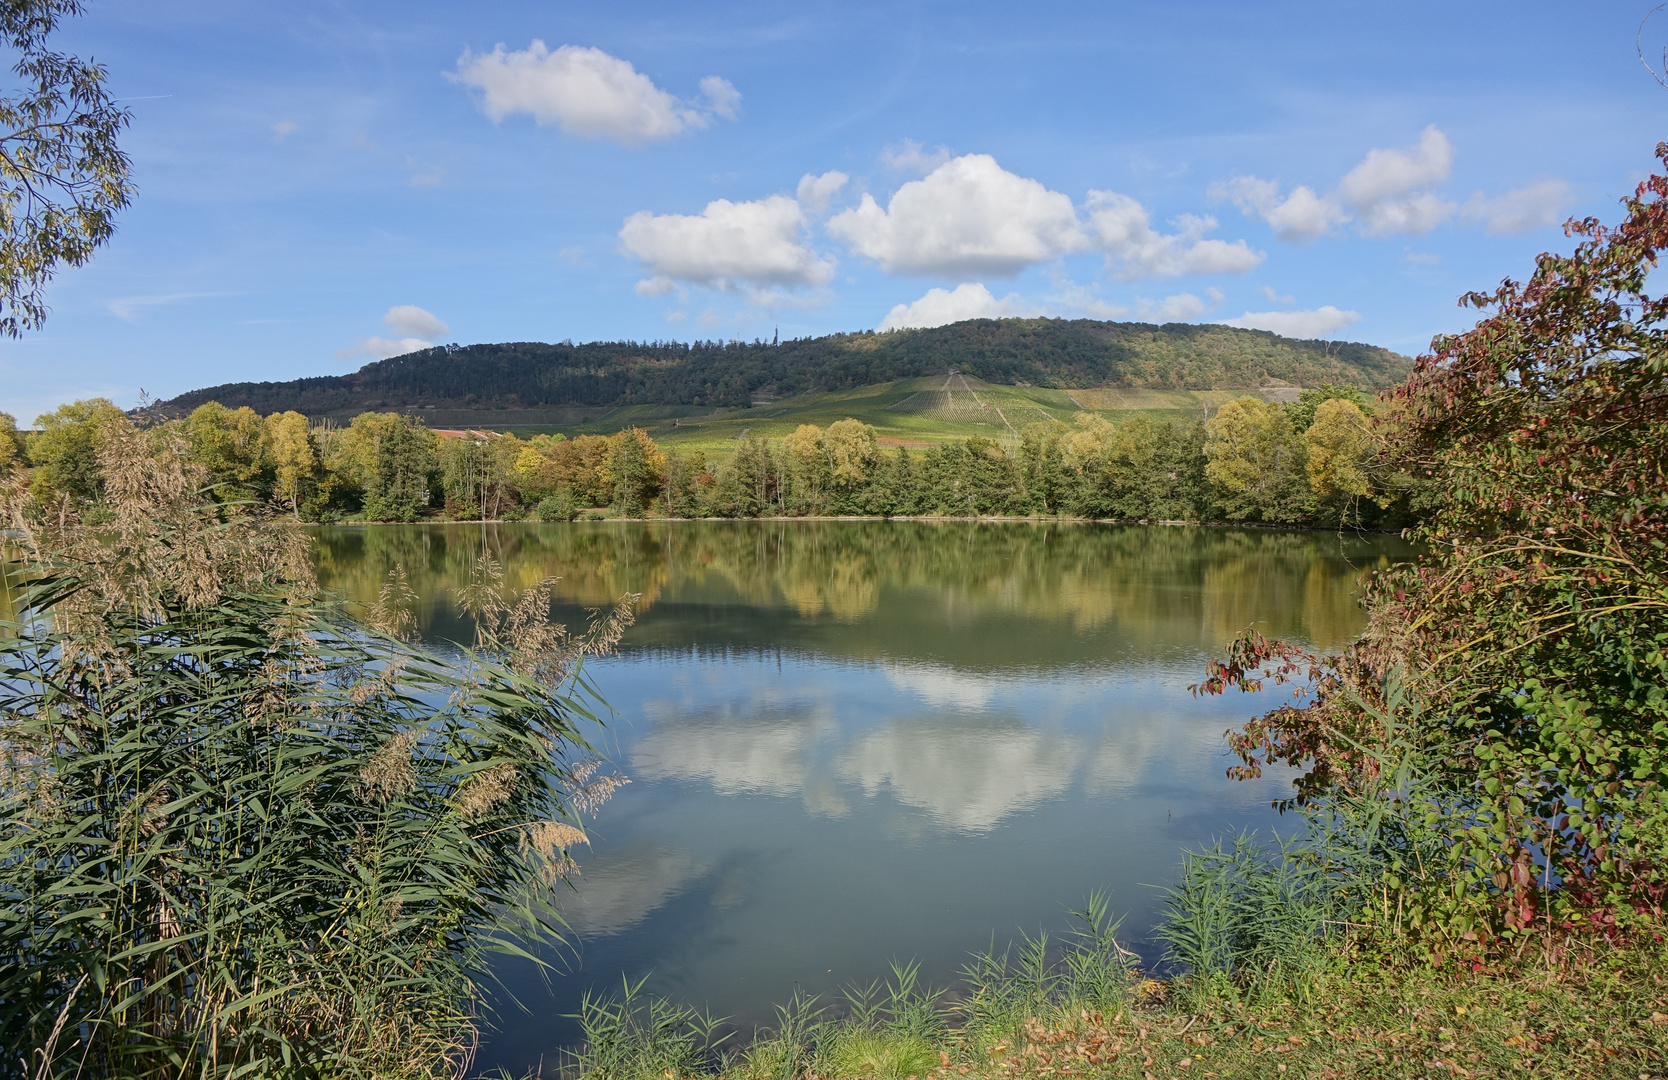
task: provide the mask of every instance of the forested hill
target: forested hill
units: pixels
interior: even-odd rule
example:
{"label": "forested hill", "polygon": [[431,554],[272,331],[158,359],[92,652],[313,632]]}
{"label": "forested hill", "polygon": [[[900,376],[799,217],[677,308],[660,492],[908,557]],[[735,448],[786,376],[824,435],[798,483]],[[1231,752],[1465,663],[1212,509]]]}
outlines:
{"label": "forested hill", "polygon": [[264,414],[287,409],[320,416],[409,407],[512,408],[632,405],[744,406],[751,400],[850,388],[958,370],[987,382],[1073,389],[1109,386],[1163,389],[1255,388],[1272,382],[1310,386],[1329,380],[1383,388],[1401,379],[1410,368],[1407,357],[1367,344],[1293,340],[1266,332],[1213,325],[1129,323],[1048,319],[981,319],[921,330],[852,333],[771,343],[519,343],[442,346],[369,364],[354,373],[281,382],[232,383],[191,392],[161,404],[169,411],[184,411],[211,400],[230,407],[249,406]]}

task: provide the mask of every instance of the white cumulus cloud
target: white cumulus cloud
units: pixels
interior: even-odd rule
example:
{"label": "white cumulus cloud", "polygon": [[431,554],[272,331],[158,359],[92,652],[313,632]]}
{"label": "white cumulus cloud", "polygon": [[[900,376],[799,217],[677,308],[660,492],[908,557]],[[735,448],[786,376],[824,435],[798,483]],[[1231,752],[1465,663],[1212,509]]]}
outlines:
{"label": "white cumulus cloud", "polygon": [[1443,132],[1431,124],[1425,129],[1416,145],[1405,149],[1383,148],[1372,149],[1340,182],[1339,191],[1344,200],[1356,206],[1370,206],[1397,199],[1412,191],[1427,188],[1448,178],[1453,162],[1453,147]]}
{"label": "white cumulus cloud", "polygon": [[1353,311],[1342,310],[1327,304],[1317,309],[1293,311],[1248,312],[1237,318],[1220,320],[1220,324],[1234,327],[1265,330],[1287,337],[1302,339],[1324,338],[1361,320],[1361,316]]}
{"label": "white cumulus cloud", "polygon": [[1264,254],[1251,250],[1244,241],[1229,242],[1204,237],[1217,226],[1216,218],[1184,215],[1177,219],[1178,234],[1160,234],[1152,228],[1147,210],[1135,199],[1112,191],[1090,191],[1086,207],[1095,237],[1107,254],[1109,266],[1116,276],[1126,279],[1173,277],[1194,274],[1228,274],[1249,272],[1264,260]]}
{"label": "white cumulus cloud", "polygon": [[1418,192],[1362,208],[1360,212],[1360,229],[1366,236],[1385,237],[1395,235],[1423,235],[1452,218],[1458,209],[1457,205],[1433,192]]}
{"label": "white cumulus cloud", "polygon": [[895,305],[877,328],[882,332],[910,328],[930,328],[970,319],[1011,317],[1028,314],[1029,310],[1015,294],[998,300],[983,283],[962,283],[953,290],[935,287],[913,303]]}
{"label": "white cumulus cloud", "polygon": [[1026,267],[1086,249],[1090,242],[1079,222],[1070,196],[1047,189],[1042,183],[1007,172],[990,155],[971,154],[947,161],[922,179],[902,184],[884,209],[867,193],[859,205],[830,218],[827,230],[861,256],[876,261],[886,272],[929,275],[974,274],[1011,275]]}
{"label": "white cumulus cloud", "polygon": [[707,127],[713,115],[734,119],[741,96],[732,84],[716,75],[700,80],[701,100],[685,102],[657,86],[629,62],[592,47],[564,45],[553,51],[536,39],[526,50],[507,51],[501,43],[489,53],[463,52],[450,79],[481,92],[481,108],[496,122],[521,112],[532,116],[539,125],[557,125],[568,134],[612,139],[626,145],[670,138],[690,129]]}
{"label": "white cumulus cloud", "polygon": [[1473,195],[1461,210],[1467,220],[1482,223],[1491,233],[1513,233],[1558,224],[1561,213],[1571,194],[1570,186],[1562,179],[1540,180],[1489,199],[1480,192]]}
{"label": "white cumulus cloud", "polygon": [[1282,199],[1276,181],[1242,175],[1212,188],[1213,196],[1230,198],[1245,215],[1260,217],[1271,226],[1279,239],[1300,244],[1309,242],[1332,231],[1349,220],[1349,215],[1334,199],[1321,196],[1306,186],[1298,186]]}
{"label": "white cumulus cloud", "polygon": [[412,337],[407,337],[396,340],[375,336],[358,340],[354,346],[338,350],[336,358],[343,359],[359,356],[367,356],[377,359],[385,359],[419,351],[434,347],[432,342]]}
{"label": "white cumulus cloud", "polygon": [[796,189],[796,195],[800,205],[814,213],[820,213],[826,209],[832,200],[850,179],[846,173],[837,170],[833,170],[817,176],[808,173],[802,177]]}
{"label": "white cumulus cloud", "polygon": [[639,290],[649,295],[663,294],[670,286],[654,282],[656,278],[721,289],[743,286],[817,286],[826,284],[834,276],[834,261],[820,257],[803,242],[804,214],[797,200],[775,194],[762,200],[738,202],[720,199],[709,203],[700,215],[654,214],[645,210],[627,217],[618,234],[625,250],[643,263],[652,276]]}
{"label": "white cumulus cloud", "polygon": [[430,312],[416,305],[395,305],[384,314],[382,321],[393,333],[413,338],[418,337],[432,338],[448,335],[450,330],[446,323]]}
{"label": "white cumulus cloud", "polygon": [[1451,174],[1454,150],[1445,134],[1432,124],[1422,132],[1418,143],[1405,148],[1374,148],[1340,180],[1335,191],[1323,195],[1301,184],[1282,197],[1278,182],[1244,175],[1212,187],[1214,197],[1231,199],[1244,214],[1265,220],[1281,240],[1304,244],[1353,221],[1358,231],[1367,236],[1422,235],[1455,217],[1460,207],[1433,189]]}

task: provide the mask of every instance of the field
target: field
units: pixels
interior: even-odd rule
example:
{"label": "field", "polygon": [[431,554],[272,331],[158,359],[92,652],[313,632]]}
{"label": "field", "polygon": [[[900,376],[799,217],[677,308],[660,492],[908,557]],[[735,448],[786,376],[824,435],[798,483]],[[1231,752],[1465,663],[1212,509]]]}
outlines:
{"label": "field", "polygon": [[512,431],[524,436],[537,433],[608,434],[633,425],[645,429],[661,446],[718,457],[728,456],[742,437],[783,438],[804,423],[824,427],[843,418],[854,418],[874,427],[883,446],[925,447],[950,440],[979,436],[1000,440],[1017,438],[1026,425],[1052,419],[1070,423],[1082,411],[1098,414],[1115,421],[1140,414],[1166,419],[1190,415],[1205,416],[1230,399],[1249,394],[1279,401],[1296,396],[1289,388],[1196,391],[1123,389],[1063,390],[990,384],[958,373],[881,383],[850,390],[755,402],[746,409],[702,409],[674,406],[644,405],[602,410],[574,410],[562,417],[512,410],[438,410],[421,413],[431,426],[484,428]]}

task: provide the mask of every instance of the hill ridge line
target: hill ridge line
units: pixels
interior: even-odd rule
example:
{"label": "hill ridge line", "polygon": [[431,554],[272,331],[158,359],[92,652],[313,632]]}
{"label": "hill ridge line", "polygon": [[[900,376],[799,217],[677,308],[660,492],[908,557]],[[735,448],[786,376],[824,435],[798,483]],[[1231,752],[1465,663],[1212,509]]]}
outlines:
{"label": "hill ridge line", "polygon": [[777,400],[955,372],[988,384],[1073,391],[1183,391],[1315,386],[1323,382],[1346,382],[1374,389],[1393,385],[1412,368],[1409,357],[1365,343],[1302,340],[1214,324],[1158,324],[1056,319],[979,319],[932,328],[881,333],[864,331],[769,342],[525,342],[442,345],[366,364],[356,372],[279,381],[228,383],[191,391],[158,404],[165,413],[182,413],[211,400],[233,408],[247,405],[262,413],[292,410],[316,417],[344,417],[371,410],[504,410],[589,413],[634,406],[681,406],[701,409],[753,407],[755,399]]}

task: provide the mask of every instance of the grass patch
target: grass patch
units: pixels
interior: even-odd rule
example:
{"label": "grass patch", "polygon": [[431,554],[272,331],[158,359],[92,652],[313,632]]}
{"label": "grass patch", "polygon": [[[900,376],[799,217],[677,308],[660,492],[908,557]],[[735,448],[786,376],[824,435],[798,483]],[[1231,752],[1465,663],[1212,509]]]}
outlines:
{"label": "grass patch", "polygon": [[1668,956],[1656,945],[1552,970],[1529,968],[1506,972],[1453,974],[1422,968],[1377,969],[1367,964],[1344,964],[1311,980],[1306,995],[1275,995],[1253,1002],[1200,1002],[1180,984],[1149,984],[1140,1004],[1109,1016],[1086,1013],[1039,1013],[1015,1040],[966,1038],[945,1043],[952,1063],[936,1075],[992,1077],[1050,1076],[1266,1078],[1280,1076],[1334,1079],[1387,1077],[1614,1078],[1668,1075]]}
{"label": "grass patch", "polygon": [[826,1058],[830,1076],[870,1076],[877,1080],[906,1080],[910,1076],[920,1077],[940,1065],[938,1051],[932,1043],[920,1036],[851,1029],[836,1037]]}
{"label": "grass patch", "polygon": [[[1177,937],[1189,911],[1237,936],[1233,950],[1257,966],[1228,972],[1221,945],[1171,942],[1170,953],[1206,956],[1172,979],[1150,979],[1131,964],[1103,895],[1095,894],[1062,940],[1025,936],[1011,949],[973,954],[954,999],[920,985],[915,965],[895,966],[891,980],[847,990],[843,1005],[797,995],[778,1011],[778,1023],[741,1047],[712,1037],[723,1025],[681,1006],[635,1000],[632,986],[620,1000],[585,1002],[585,1045],[573,1055],[568,1072],[588,1080],[1000,1080],[1084,1077],[1129,1080],[1202,1077],[1337,1080],[1420,1077],[1662,1080],[1668,1073],[1668,949],[1659,933],[1611,950],[1553,942],[1490,968],[1450,960],[1438,967],[1409,959],[1365,934],[1321,933],[1291,911],[1310,904],[1308,879],[1269,872],[1269,860],[1288,860],[1285,846],[1259,850],[1243,836],[1235,844],[1198,853],[1185,876],[1197,894],[1243,893],[1234,911],[1210,913],[1221,901],[1173,889],[1168,933]],[[1233,883],[1260,871],[1277,881],[1246,891]],[[1270,923],[1266,933],[1249,928],[1247,919]],[[1294,943],[1278,957],[1275,937]]]}
{"label": "grass patch", "polygon": [[[1431,1077],[1573,1080],[1657,1080],[1668,1075],[1668,949],[1655,942],[1596,956],[1565,957],[1556,966],[1527,962],[1510,970],[1477,971],[1376,964],[1341,952],[1331,971],[1313,974],[1302,995],[1282,991],[1247,1000],[1201,994],[1184,979],[1160,983],[1131,972],[1122,1004],[1096,1008],[1066,995],[1033,997],[1039,987],[1018,962],[996,983],[973,981],[967,1000],[932,1007],[938,1029],[925,1034],[860,1012],[836,1021],[804,998],[782,1011],[780,1030],[761,1032],[750,1047],[694,1053],[688,1043],[645,1034],[640,1055],[600,1054],[590,1047],[574,1059],[572,1072],[604,1080],[722,1077],[727,1080],[910,1080],[1100,1077],[1108,1080],[1216,1077],[1225,1080],[1366,1080]],[[982,1010],[993,997],[1032,1007],[992,1014]]]}

